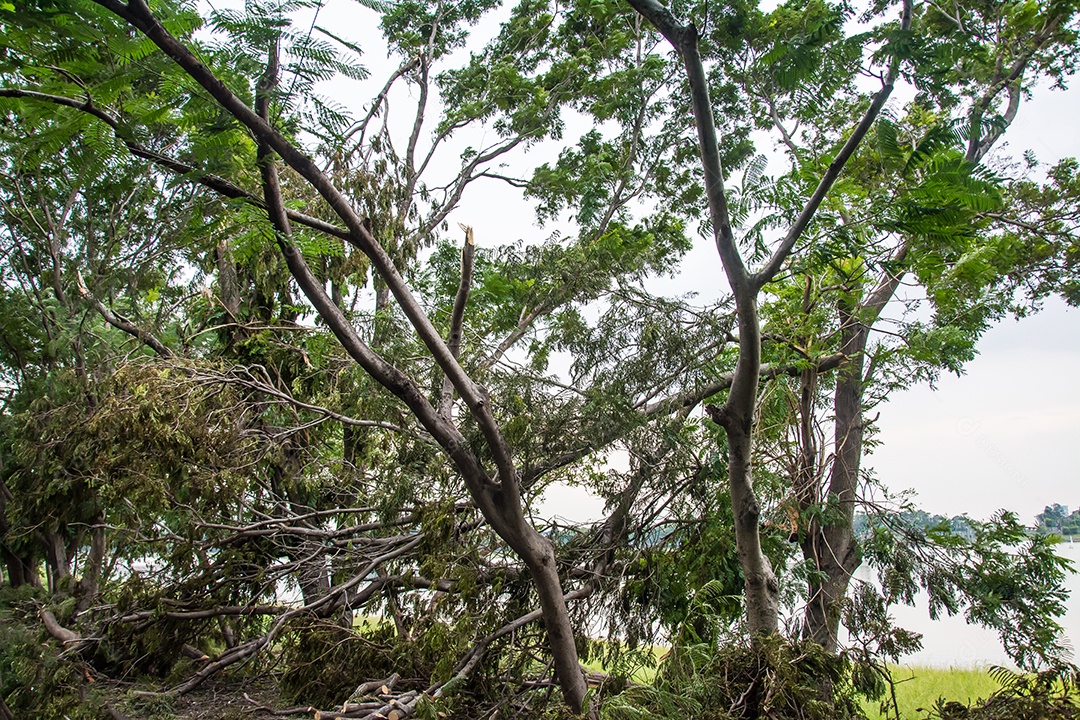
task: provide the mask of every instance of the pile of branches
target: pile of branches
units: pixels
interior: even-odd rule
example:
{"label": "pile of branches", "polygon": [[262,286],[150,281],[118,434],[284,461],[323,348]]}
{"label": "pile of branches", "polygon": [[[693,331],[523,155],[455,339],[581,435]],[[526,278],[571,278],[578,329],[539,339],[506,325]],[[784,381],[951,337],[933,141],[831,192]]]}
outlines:
{"label": "pile of branches", "polygon": [[[540,610],[525,569],[514,564],[468,502],[451,502],[388,512],[385,507],[343,507],[322,511],[265,486],[257,502],[247,495],[249,523],[202,518],[194,506],[176,509],[184,515],[184,534],[165,521],[138,528],[108,527],[108,535],[128,537],[91,605],[81,609],[78,591],[48,595],[39,587],[12,604],[16,613],[51,636],[60,663],[75,669],[73,677],[98,680],[140,678],[141,691],[173,698],[185,696],[222,673],[234,679],[271,676],[287,702],[300,702],[304,712],[326,718],[406,718],[426,704],[445,712],[487,712],[497,707],[523,713],[546,704],[556,683],[546,655]],[[626,566],[627,504],[604,521],[588,528],[550,528],[548,532],[563,548],[561,573],[574,582],[566,596],[583,628],[619,585]],[[14,693],[13,708],[31,709],[32,698]]]}

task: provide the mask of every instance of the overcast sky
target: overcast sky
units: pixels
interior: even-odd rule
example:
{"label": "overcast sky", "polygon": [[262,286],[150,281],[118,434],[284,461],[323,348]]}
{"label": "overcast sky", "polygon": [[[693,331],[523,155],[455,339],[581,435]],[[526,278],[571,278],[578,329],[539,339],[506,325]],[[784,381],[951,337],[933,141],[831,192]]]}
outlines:
{"label": "overcast sky", "polygon": [[1058,501],[1073,508],[1080,504],[1077,463],[1080,456],[1080,312],[1053,301],[1041,314],[1018,321],[1008,320],[993,328],[980,343],[980,356],[968,365],[965,376],[943,376],[935,390],[922,385],[894,395],[880,410],[881,445],[868,460],[880,478],[890,489],[915,489],[925,510],[952,515],[964,512],[981,518],[1000,508],[1015,510],[1028,523],[1044,506]]}

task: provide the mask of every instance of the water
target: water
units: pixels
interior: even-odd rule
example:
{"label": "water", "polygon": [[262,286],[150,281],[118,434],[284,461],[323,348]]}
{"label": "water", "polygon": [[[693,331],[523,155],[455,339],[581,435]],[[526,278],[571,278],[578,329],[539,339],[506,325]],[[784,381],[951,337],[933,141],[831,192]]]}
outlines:
{"label": "water", "polygon": [[[930,619],[927,609],[927,598],[924,592],[918,597],[915,607],[900,606],[893,609],[893,616],[899,626],[923,634],[923,650],[902,659],[905,664],[938,667],[982,668],[991,665],[1013,666],[1002,649],[997,632],[974,625],[968,625],[963,616],[946,617],[935,621]],[[1080,639],[1080,574],[1071,574],[1065,583],[1070,592],[1065,617],[1058,619],[1065,631],[1066,647],[1077,648],[1076,641]],[[1074,562],[1080,570],[1080,544],[1065,543],[1060,548],[1060,554]],[[855,574],[862,580],[870,579],[870,570],[864,566]],[[1074,654],[1071,659],[1075,662],[1080,659]]]}

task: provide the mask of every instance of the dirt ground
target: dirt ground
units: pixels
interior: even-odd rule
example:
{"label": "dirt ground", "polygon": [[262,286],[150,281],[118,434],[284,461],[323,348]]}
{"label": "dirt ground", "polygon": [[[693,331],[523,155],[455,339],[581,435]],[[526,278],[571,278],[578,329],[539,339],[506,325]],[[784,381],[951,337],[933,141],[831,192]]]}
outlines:
{"label": "dirt ground", "polygon": [[[299,706],[283,700],[270,679],[261,679],[256,681],[220,682],[209,681],[192,692],[178,698],[133,691],[130,686],[114,685],[108,688],[98,687],[109,700],[113,720],[266,720],[286,718],[314,718],[317,707]],[[318,708],[327,711],[333,708]]]}

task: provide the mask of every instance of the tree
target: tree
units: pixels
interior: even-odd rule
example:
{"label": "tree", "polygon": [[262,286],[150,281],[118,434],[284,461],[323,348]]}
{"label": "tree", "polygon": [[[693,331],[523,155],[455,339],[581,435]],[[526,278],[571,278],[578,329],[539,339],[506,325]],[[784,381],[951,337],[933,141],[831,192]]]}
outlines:
{"label": "tree", "polygon": [[[845,165],[862,142],[891,93],[899,73],[899,58],[892,59],[880,90],[849,137],[837,153],[788,232],[760,271],[752,273],[747,270],[733,232],[724,184],[706,72],[700,56],[698,31],[693,24],[682,25],[661,4],[632,2],[633,7],[655,26],[678,52],[685,64],[699,137],[710,216],[717,247],[735,300],[739,325],[739,357],[731,390],[722,407],[710,406],[710,416],[727,433],[730,483],[740,561],[746,584],[746,610],[750,633],[770,635],[778,630],[779,588],[773,569],[761,550],[759,524],[761,511],[752,483],[753,428],[761,363],[761,331],[757,305],[760,290],[779,273]],[[910,31],[912,4],[905,3],[899,31],[904,36]]]}
{"label": "tree", "polygon": [[[838,189],[832,227],[868,238],[875,256],[860,248],[853,264],[840,270],[834,309],[840,350],[851,360],[838,371],[829,413],[834,417],[831,467],[816,466],[812,472],[828,479],[827,491],[804,483],[805,512],[804,555],[824,578],[810,587],[806,633],[826,647],[835,648],[842,603],[852,573],[860,561],[851,521],[866,449],[867,411],[891,390],[915,379],[932,379],[940,367],[957,372],[972,357],[980,333],[1009,310],[1024,312],[1024,296],[1036,301],[1046,289],[1025,292],[1026,277],[1048,277],[1021,259],[1035,247],[1047,247],[1036,231],[1026,237],[1016,229],[1023,205],[1010,201],[1019,179],[998,179],[987,167],[993,150],[1019,112],[1022,97],[1044,78],[1062,84],[1075,69],[1076,6],[1067,4],[970,6],[953,5],[954,17],[946,9],[929,5],[915,15],[915,37],[925,38],[911,47],[912,73],[933,78],[908,106],[900,124],[887,117],[877,124],[875,144],[860,163],[858,183]],[[904,319],[896,328],[903,343],[894,343],[887,334],[872,339],[903,284],[910,279],[924,288],[933,312],[932,320]],[[809,472],[818,449],[812,431],[817,377],[803,381],[801,452]],[[1061,258],[1076,240],[1059,222],[1055,257]],[[980,50],[961,65],[940,62],[974,47]],[[838,512],[815,516],[817,504],[834,504]],[[1053,218],[1052,201],[1043,210]],[[1046,187],[1060,186],[1060,177]]]}
{"label": "tree", "polygon": [[[933,374],[942,366],[958,371],[984,328],[1015,303],[1020,247],[1048,247],[1047,239],[1017,236],[1016,208],[1002,204],[1003,184],[981,166],[1016,115],[1023,95],[1043,77],[1061,83],[1075,69],[1075,9],[1072,5],[955,7],[956,18],[937,6],[904,5],[900,27],[885,25],[873,32],[883,44],[874,58],[886,65],[880,91],[867,99],[849,83],[867,37],[849,39],[840,31],[846,10],[821,4],[781,6],[770,17],[770,33],[750,33],[740,62],[718,55],[708,77],[721,76],[744,93],[759,124],[776,132],[793,165],[789,175],[758,203],[765,218],[749,228],[742,246],[762,255],[762,226],[780,226],[783,235],[756,276],[747,272],[734,239],[712,127],[743,129],[740,109],[722,105],[728,116],[716,122],[700,55],[710,58],[718,32],[707,35],[677,21],[659,4],[633,4],[675,47],[686,66],[699,134],[712,224],[739,314],[741,393],[737,379],[723,406],[709,410],[728,435],[732,497],[747,588],[747,609],[751,630],[774,631],[776,583],[758,544],[759,512],[748,469],[761,342],[756,297],[773,279],[769,336],[807,359],[833,348],[848,359],[837,372],[830,411],[834,428],[830,453],[823,455],[817,411],[822,380],[813,365],[803,370],[793,408],[796,423],[788,473],[804,557],[810,568],[805,634],[834,650],[843,602],[860,554],[852,526],[861,478],[866,422],[867,391],[881,374],[887,389]],[[871,342],[871,331],[909,272],[925,288],[936,313],[933,323],[909,322],[900,331],[904,346]],[[899,79],[913,80],[921,89],[899,125],[883,107]],[[1058,254],[1070,246],[1067,210],[1046,208]],[[974,45],[981,47],[969,63],[956,65],[951,61]],[[879,4],[864,16],[865,21],[886,7]],[[752,10],[740,18],[752,29]]]}
{"label": "tree", "polygon": [[[472,239],[469,233],[448,346],[404,281],[394,261],[372,234],[383,231],[403,252],[399,262],[409,259],[408,244],[425,241],[460,196],[461,188],[502,152],[557,127],[553,119],[536,124],[536,108],[528,103],[493,104],[510,112],[508,139],[466,160],[458,186],[413,230],[401,226],[415,216],[414,197],[427,197],[428,189],[418,186],[413,156],[425,110],[421,98],[414,131],[399,179],[386,180],[386,154],[399,163],[384,129],[358,159],[373,163],[377,176],[365,167],[345,171],[353,157],[338,159],[352,189],[382,211],[381,199],[368,182],[386,182],[387,198],[398,197],[390,214],[379,212],[370,223],[359,216],[341,189],[283,134],[270,125],[270,119],[291,109],[277,82],[284,44],[300,66],[292,71],[303,80],[320,71],[319,63],[337,68],[333,55],[281,30],[285,8],[259,8],[254,20],[224,13],[218,25],[237,40],[221,52],[224,73],[260,68],[253,110],[169,31],[188,34],[199,24],[191,14],[165,5],[159,10],[164,23],[143,4],[125,6],[115,3],[104,6],[143,32],[175,62],[182,72],[161,68],[165,83],[175,82],[188,93],[189,107],[178,115],[145,106],[141,87],[122,71],[112,80],[117,104],[128,106],[131,116],[118,116],[98,106],[107,104],[81,68],[60,70],[59,93],[41,92],[55,82],[25,71],[24,60],[33,68],[34,30],[42,31],[38,19],[32,16],[18,46],[30,54],[14,59],[20,86],[4,89],[4,96],[75,110],[74,117],[89,116],[112,130],[127,150],[169,172],[182,174],[225,196],[249,201],[265,207],[273,223],[273,237],[295,282],[353,360],[408,407],[426,436],[441,445],[459,472],[486,521],[524,561],[535,578],[558,675],[570,706],[580,707],[584,687],[552,547],[526,520],[520,493],[543,476],[592,452],[595,446],[573,447],[526,464],[524,473],[514,463],[508,443],[488,394],[458,364],[463,306],[468,298]],[[546,291],[509,326],[510,333],[478,367],[490,368],[546,314],[607,292],[612,274],[632,275],[666,264],[666,256],[683,245],[679,226],[662,218],[650,226],[627,227],[617,220],[626,198],[622,189],[607,200],[607,210],[571,251],[548,253],[563,264],[551,268]],[[299,247],[311,238],[295,233],[293,222],[345,239],[362,251],[388,293],[378,292],[375,332],[370,342],[362,339],[342,309],[342,278],[327,292]],[[429,354],[415,369],[445,378],[436,403],[417,382],[385,359],[373,346],[390,344],[388,296],[392,295]],[[108,45],[104,67],[128,67],[122,59],[144,56],[150,49],[142,39],[132,42],[110,17],[88,4],[54,5],[50,21],[81,25],[89,18],[116,35],[119,63]],[[430,81],[428,64],[459,41],[443,45],[446,27],[473,19],[473,10],[464,7],[461,16],[430,19],[423,60],[408,60],[393,79],[407,75],[425,89]],[[214,247],[222,305],[232,326],[241,320],[237,289],[240,274],[231,261],[239,248],[220,242]],[[150,146],[140,125],[195,122],[187,158],[177,159]],[[276,305],[287,323],[296,319],[283,314],[291,305],[288,288],[254,277],[254,298],[265,323]],[[174,353],[153,334],[99,303],[95,306],[104,321],[150,345],[163,358]],[[572,95],[564,69],[558,68],[531,80],[540,99],[557,90],[551,110]],[[389,35],[401,38],[403,49],[416,50],[412,24],[423,27],[424,17],[406,8],[387,20]],[[345,227],[286,209],[286,188],[300,196],[319,194],[322,212],[332,212]],[[273,633],[232,648],[229,661],[241,660],[268,643]],[[248,388],[288,400],[293,382],[248,384]],[[305,605],[318,610],[339,599],[352,582]],[[473,117],[451,117],[436,135],[436,144]],[[272,166],[271,151],[280,154],[296,173],[281,177]],[[455,422],[452,400],[455,391],[470,410]],[[74,83],[93,99],[80,101],[62,94]],[[241,186],[256,179],[255,167],[263,192],[256,198]],[[209,173],[207,168],[223,169],[244,179],[234,182]],[[242,325],[225,340],[238,345],[249,332]],[[346,452],[357,458],[357,439],[346,437]],[[254,155],[244,135],[248,130],[255,136],[257,151]],[[360,129],[376,114],[383,100],[380,96]],[[507,320],[499,316],[489,332],[498,331]],[[524,68],[534,67],[527,56],[515,60]],[[226,132],[218,132],[206,126],[208,117]],[[338,132],[335,141],[345,146],[350,138]],[[640,125],[645,119],[639,111],[629,116]],[[530,302],[530,292],[509,299]],[[204,87],[205,96],[191,86],[192,79]],[[508,80],[519,83],[512,66]],[[230,114],[247,130],[240,133]],[[485,467],[498,467],[496,479]],[[287,458],[278,469],[296,464]],[[489,111],[480,103],[479,119]]]}

